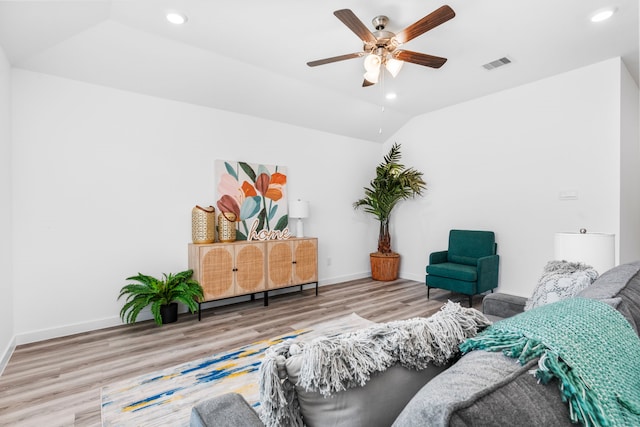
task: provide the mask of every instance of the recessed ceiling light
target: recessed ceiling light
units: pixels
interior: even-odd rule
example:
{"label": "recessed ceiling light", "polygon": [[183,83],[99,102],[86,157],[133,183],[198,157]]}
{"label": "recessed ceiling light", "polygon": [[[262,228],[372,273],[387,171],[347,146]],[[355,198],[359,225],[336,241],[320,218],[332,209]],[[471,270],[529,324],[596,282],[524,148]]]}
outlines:
{"label": "recessed ceiling light", "polygon": [[166,14],[166,18],[168,22],[173,23],[171,24],[181,25],[187,22],[187,16],[179,12],[167,12]]}
{"label": "recessed ceiling light", "polygon": [[606,8],[608,9],[603,9],[596,12],[591,16],[591,21],[594,22],[600,22],[608,19],[611,18],[616,11],[618,9],[614,8]]}
{"label": "recessed ceiling light", "polygon": [[397,94],[392,92],[388,93],[387,93],[385,97],[387,98],[385,99],[392,100],[397,98]]}

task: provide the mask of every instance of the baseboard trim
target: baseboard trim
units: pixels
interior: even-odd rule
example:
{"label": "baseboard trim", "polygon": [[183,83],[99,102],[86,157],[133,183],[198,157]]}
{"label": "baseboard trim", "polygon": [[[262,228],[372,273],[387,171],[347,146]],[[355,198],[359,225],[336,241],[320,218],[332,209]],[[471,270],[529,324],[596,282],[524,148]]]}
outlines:
{"label": "baseboard trim", "polygon": [[399,275],[403,279],[416,281],[424,283],[425,281],[425,275],[418,275],[414,274],[404,273],[401,271]]}
{"label": "baseboard trim", "polygon": [[[96,320],[47,329],[44,329],[18,334],[13,339],[13,349],[16,346],[71,335],[117,326],[123,324],[119,316],[115,316]],[[370,272],[361,272],[363,273],[332,277],[319,281],[319,287],[370,277]],[[145,310],[139,314],[138,321],[143,321],[152,319],[152,315]],[[225,305],[234,302],[241,302],[243,297],[238,297],[238,301],[229,300],[222,302],[213,301],[211,306],[220,305]],[[14,349],[5,357],[7,362]],[[260,298],[262,293],[258,293],[255,297]],[[182,311],[186,311],[186,307],[181,307]],[[293,288],[291,292],[296,291]]]}
{"label": "baseboard trim", "polygon": [[350,281],[355,280],[367,278],[371,277],[370,271],[363,272],[354,274],[340,276],[336,276],[329,278],[323,279],[319,281],[319,286],[336,284]]}
{"label": "baseboard trim", "polygon": [[2,358],[0,358],[0,376],[2,375],[16,347],[16,337],[14,336],[9,343],[2,356]]}
{"label": "baseboard trim", "polygon": [[18,334],[16,335],[15,339],[16,345],[20,345],[71,335],[121,325],[122,321],[118,316],[112,317],[58,327],[45,329]]}

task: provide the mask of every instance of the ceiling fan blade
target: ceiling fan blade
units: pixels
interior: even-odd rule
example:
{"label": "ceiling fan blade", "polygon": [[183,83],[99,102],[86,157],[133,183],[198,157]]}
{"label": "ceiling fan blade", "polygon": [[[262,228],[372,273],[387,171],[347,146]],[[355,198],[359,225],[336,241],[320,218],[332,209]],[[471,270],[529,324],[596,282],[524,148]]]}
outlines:
{"label": "ceiling fan blade", "polygon": [[411,51],[403,50],[396,50],[393,54],[393,58],[407,62],[434,68],[440,68],[447,60],[447,58],[444,58],[425,54]]}
{"label": "ceiling fan blade", "polygon": [[307,62],[308,67],[313,67],[330,63],[351,59],[364,56],[364,52],[357,52],[359,53],[354,53],[337,56],[318,60]]}
{"label": "ceiling fan blade", "polygon": [[396,35],[396,39],[401,43],[405,43],[417,37],[434,28],[455,17],[455,12],[448,5],[444,5],[403,30]]}
{"label": "ceiling fan blade", "polygon": [[368,43],[376,43],[377,39],[372,33],[353,12],[349,9],[342,9],[334,12],[334,15],[339,19],[360,38],[363,42]]}

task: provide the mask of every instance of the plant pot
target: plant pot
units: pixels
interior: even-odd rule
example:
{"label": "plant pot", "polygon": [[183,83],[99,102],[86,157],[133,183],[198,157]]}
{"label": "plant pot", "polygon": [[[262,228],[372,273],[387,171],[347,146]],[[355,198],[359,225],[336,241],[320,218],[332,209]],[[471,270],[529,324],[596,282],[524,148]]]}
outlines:
{"label": "plant pot", "polygon": [[173,323],[177,321],[178,313],[178,305],[175,301],[171,303],[166,305],[160,305],[160,313],[162,320],[163,324]]}
{"label": "plant pot", "polygon": [[399,270],[400,260],[400,255],[396,253],[392,253],[386,254],[378,252],[370,254],[371,271],[373,280],[382,281],[392,281],[397,279]]}

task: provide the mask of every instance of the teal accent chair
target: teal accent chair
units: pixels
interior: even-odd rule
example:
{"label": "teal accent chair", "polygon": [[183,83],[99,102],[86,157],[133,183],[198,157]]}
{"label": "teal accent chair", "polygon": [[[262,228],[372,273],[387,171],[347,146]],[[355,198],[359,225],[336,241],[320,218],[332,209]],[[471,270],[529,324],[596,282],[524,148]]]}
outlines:
{"label": "teal accent chair", "polygon": [[494,232],[488,231],[464,230],[450,230],[448,250],[431,253],[429,257],[429,264],[426,268],[426,285],[428,289],[428,299],[430,288],[438,288],[464,294],[469,296],[469,306],[472,307],[472,296],[478,294],[495,289],[498,285],[499,257]]}

